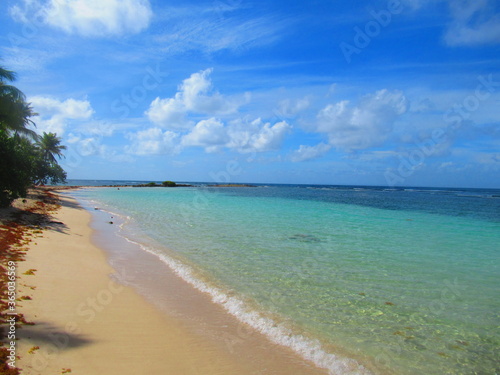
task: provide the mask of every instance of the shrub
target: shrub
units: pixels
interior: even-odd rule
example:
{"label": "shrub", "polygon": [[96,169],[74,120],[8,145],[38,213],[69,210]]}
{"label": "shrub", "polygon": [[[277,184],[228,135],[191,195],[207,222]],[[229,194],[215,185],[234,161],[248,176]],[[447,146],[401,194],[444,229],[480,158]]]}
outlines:
{"label": "shrub", "polygon": [[175,182],[171,181],[166,181],[162,182],[162,185],[165,187],[175,187],[177,186]]}

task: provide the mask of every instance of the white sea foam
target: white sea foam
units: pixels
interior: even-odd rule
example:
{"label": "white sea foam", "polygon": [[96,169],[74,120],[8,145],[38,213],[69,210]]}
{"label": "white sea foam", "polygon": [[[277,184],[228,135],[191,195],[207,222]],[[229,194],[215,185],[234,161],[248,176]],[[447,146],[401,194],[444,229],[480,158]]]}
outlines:
{"label": "white sea foam", "polygon": [[[161,261],[242,322],[232,339],[241,341],[248,337],[240,333],[263,332],[273,341],[289,347],[316,364],[338,374],[367,373],[357,362],[330,353],[345,353],[329,346],[328,342],[336,342],[354,350],[358,349],[374,361],[386,366],[389,371],[421,374],[441,374],[446,371],[494,373],[497,363],[492,344],[496,338],[494,328],[495,290],[491,285],[498,239],[498,190],[438,189],[400,187],[381,193],[378,188],[360,193],[348,187],[322,191],[285,187],[271,187],[272,191],[263,195],[254,190],[210,194],[209,205],[200,205],[197,200],[205,191],[170,190],[166,195],[163,189],[131,189],[125,194],[102,189],[76,191],[75,195],[103,197],[100,210],[94,212],[101,222],[113,221],[115,225],[105,227],[112,237],[117,231],[150,247],[149,251],[163,256]],[[99,212],[106,208],[131,215],[130,225],[122,225],[120,218],[108,219],[107,212]],[[324,239],[320,244],[288,240],[297,233],[311,234]],[[251,289],[253,298],[234,293],[228,288],[246,283],[242,290]],[[205,268],[228,282],[222,285],[202,275]],[[309,326],[313,332],[320,330],[326,341],[316,341],[307,333]],[[122,259],[120,246],[109,248],[119,265]],[[458,351],[451,351],[449,342],[467,343]],[[277,303],[270,310],[258,304],[273,302]],[[161,243],[172,244],[173,253],[164,248]],[[293,316],[298,316],[301,324],[295,329]],[[394,332],[406,333],[408,337],[394,336]],[[448,298],[443,299],[443,288],[447,289]],[[491,337],[488,345],[480,338]],[[452,290],[447,280],[455,280]],[[480,353],[472,349],[485,346]],[[470,194],[483,198],[473,200]],[[410,325],[414,333],[405,331]],[[478,332],[477,321],[483,324]],[[348,358],[358,359],[355,353]]]}
{"label": "white sea foam", "polygon": [[306,360],[310,361],[320,368],[328,370],[330,375],[367,375],[372,373],[352,359],[326,352],[322,347],[319,341],[310,339],[298,334],[294,334],[290,329],[278,324],[272,319],[259,312],[248,307],[242,299],[231,295],[217,287],[211,286],[196,277],[191,267],[167,255],[159,253],[152,248],[122,235],[125,240],[138,246],[147,252],[156,256],[170,268],[173,272],[198,290],[211,296],[212,301],[220,305],[229,313],[242,322],[250,326],[257,331],[263,334],[274,343],[290,348]]}
{"label": "white sea foam", "polygon": [[[242,299],[231,295],[219,288],[208,284],[199,279],[191,267],[165,254],[158,252],[153,248],[130,238],[125,232],[126,225],[133,221],[132,217],[111,211],[107,205],[102,205],[100,211],[119,218],[123,221],[118,226],[118,234],[128,242],[138,246],[143,250],[156,256],[178,276],[198,290],[211,296],[213,302],[222,306],[227,312],[235,317],[241,322],[246,324],[267,337],[271,342],[290,348],[304,359],[313,363],[318,367],[326,370],[333,375],[368,375],[372,373],[354,360],[325,351],[320,342],[294,333],[290,329],[248,306]],[[98,203],[95,201],[86,201],[90,203]]]}

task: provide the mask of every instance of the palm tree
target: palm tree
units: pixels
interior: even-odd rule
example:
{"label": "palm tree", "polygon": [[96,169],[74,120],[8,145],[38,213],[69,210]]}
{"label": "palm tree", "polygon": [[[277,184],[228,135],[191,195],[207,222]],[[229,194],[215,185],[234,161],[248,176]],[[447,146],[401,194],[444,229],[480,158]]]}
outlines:
{"label": "palm tree", "polygon": [[24,135],[37,141],[38,137],[36,132],[28,127],[31,125],[36,126],[34,122],[29,118],[39,115],[34,112],[30,104],[27,103],[23,100],[14,100],[9,96],[0,96],[0,128],[14,134],[15,136],[20,135]]}
{"label": "palm tree", "polygon": [[16,136],[21,135],[27,136],[35,140],[39,137],[38,136],[35,131],[29,128],[30,125],[35,126],[34,122],[29,118],[38,115],[33,110],[30,104],[26,103],[24,94],[17,88],[6,83],[14,81],[16,77],[15,73],[0,66],[0,129],[5,129],[8,133],[12,133]]}
{"label": "palm tree", "polygon": [[14,86],[6,84],[6,82],[12,82],[16,80],[16,76],[15,72],[6,69],[0,66],[0,96],[10,96],[14,100],[24,100],[25,98],[24,94],[18,89]]}
{"label": "palm tree", "polygon": [[41,152],[43,158],[51,163],[57,163],[55,156],[58,156],[60,159],[63,155],[61,151],[66,149],[66,146],[60,144],[61,140],[55,133],[48,133],[44,132],[37,142],[37,145]]}

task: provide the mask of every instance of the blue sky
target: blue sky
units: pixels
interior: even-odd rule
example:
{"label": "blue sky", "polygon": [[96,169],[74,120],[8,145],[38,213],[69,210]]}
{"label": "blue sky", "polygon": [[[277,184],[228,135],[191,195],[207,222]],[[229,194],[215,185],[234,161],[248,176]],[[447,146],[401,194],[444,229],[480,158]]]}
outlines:
{"label": "blue sky", "polygon": [[297,183],[377,185],[500,187],[500,3],[494,0],[286,1],[216,0],[200,1],[120,0],[6,0],[0,6],[0,64],[18,73],[17,86],[24,91],[39,116],[35,119],[38,132],[55,131],[69,148],[61,163],[72,179],[122,179],[230,182]]}

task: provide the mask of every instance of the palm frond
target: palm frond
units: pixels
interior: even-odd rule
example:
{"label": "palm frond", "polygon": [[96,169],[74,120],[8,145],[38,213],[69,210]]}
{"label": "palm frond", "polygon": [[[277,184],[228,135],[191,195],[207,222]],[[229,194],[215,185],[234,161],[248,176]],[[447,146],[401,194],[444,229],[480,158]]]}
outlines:
{"label": "palm frond", "polygon": [[0,81],[4,81],[5,80],[11,82],[16,80],[16,73],[10,70],[0,67]]}
{"label": "palm frond", "polygon": [[30,129],[31,126],[35,127],[36,126],[34,122],[31,118],[37,115],[29,103],[27,103],[23,100],[14,100],[7,96],[0,96],[0,128],[1,128],[13,134],[22,134],[36,140],[38,136],[34,130]]}
{"label": "palm frond", "polygon": [[26,99],[24,93],[20,90],[14,86],[10,85],[6,85],[0,82],[0,96],[5,97],[5,96],[10,97],[15,101],[20,100],[24,100]]}
{"label": "palm frond", "polygon": [[37,145],[41,151],[44,158],[49,161],[55,163],[57,162],[55,156],[58,156],[59,158],[63,157],[62,151],[66,149],[66,146],[60,144],[61,140],[55,133],[48,133],[44,132],[37,142]]}

